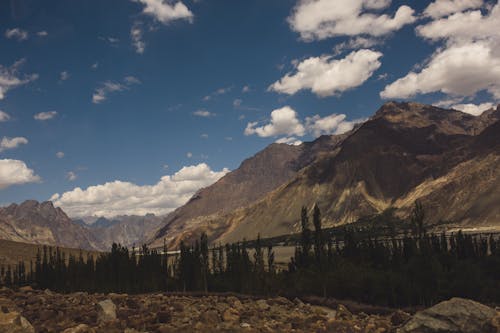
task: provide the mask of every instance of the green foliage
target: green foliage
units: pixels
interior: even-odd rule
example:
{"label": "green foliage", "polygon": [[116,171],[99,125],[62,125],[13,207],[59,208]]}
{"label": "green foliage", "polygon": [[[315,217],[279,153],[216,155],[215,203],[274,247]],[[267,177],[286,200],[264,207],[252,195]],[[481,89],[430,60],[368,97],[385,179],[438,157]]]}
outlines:
{"label": "green foliage", "polygon": [[[255,294],[278,294],[290,297],[308,295],[319,295],[389,306],[429,305],[454,296],[471,298],[481,301],[498,303],[500,299],[500,242],[496,237],[473,236],[462,233],[436,235],[427,233],[424,227],[425,213],[421,204],[416,203],[410,219],[414,232],[398,239],[392,226],[388,228],[389,234],[385,237],[367,234],[365,230],[348,226],[339,234],[326,233],[322,228],[320,211],[316,205],[313,209],[314,233],[309,228],[307,209],[303,207],[301,213],[302,230],[295,252],[286,269],[279,270],[275,263],[273,246],[258,236],[256,240],[216,246],[209,249],[207,236],[203,234],[192,246],[181,242],[178,256],[167,258],[165,243],[162,254],[143,245],[138,251],[113,244],[110,252],[102,254],[95,258],[90,255],[85,259],[83,254],[66,256],[59,248],[43,246],[38,252],[28,272],[23,261],[14,267],[0,267],[0,284],[14,287],[28,284],[61,292],[87,291],[92,292],[118,292],[137,293],[167,290],[175,291],[232,292]],[[392,225],[394,221],[393,212],[387,211],[376,218],[381,224]]]}

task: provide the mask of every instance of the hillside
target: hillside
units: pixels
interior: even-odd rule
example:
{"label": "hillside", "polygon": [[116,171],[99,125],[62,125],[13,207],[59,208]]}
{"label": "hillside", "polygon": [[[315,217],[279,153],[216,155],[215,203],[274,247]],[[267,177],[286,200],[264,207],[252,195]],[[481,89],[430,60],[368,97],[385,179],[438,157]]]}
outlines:
{"label": "hillside", "polygon": [[86,228],[72,221],[65,213],[62,209],[54,207],[51,201],[40,203],[33,200],[29,200],[19,204],[12,204],[6,207],[0,207],[0,239],[36,244],[42,244],[94,250],[106,248]]}
{"label": "hillside", "polygon": [[[190,203],[178,209],[183,215],[182,224],[173,219],[169,220],[155,237],[154,245],[166,235],[174,247],[182,239],[191,239],[203,231],[207,232],[212,241],[221,242],[255,238],[258,233],[265,237],[298,231],[300,210],[303,205],[311,207],[316,203],[322,210],[325,226],[340,225],[353,222],[363,216],[380,212],[394,206],[401,217],[407,215],[416,199],[421,199],[425,207],[433,212],[428,215],[427,223],[432,224],[445,219],[449,226],[467,226],[500,227],[500,211],[498,186],[500,175],[497,166],[499,161],[498,134],[499,108],[490,110],[477,117],[453,110],[448,110],[416,103],[389,103],[385,104],[366,122],[354,130],[342,136],[321,137],[313,142],[290,148],[300,151],[290,163],[298,169],[292,176],[245,207],[224,206],[225,201],[218,201],[219,208],[204,213],[192,210]],[[214,185],[204,190],[216,198],[221,188]],[[231,178],[232,172],[225,177]]]}

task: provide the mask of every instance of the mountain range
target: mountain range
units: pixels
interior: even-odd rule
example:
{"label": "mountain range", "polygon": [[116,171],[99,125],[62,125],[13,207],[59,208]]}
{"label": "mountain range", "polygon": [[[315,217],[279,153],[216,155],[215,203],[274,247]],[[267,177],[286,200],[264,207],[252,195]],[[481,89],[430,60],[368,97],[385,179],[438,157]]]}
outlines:
{"label": "mountain range", "polygon": [[14,204],[0,209],[0,238],[39,244],[46,244],[104,250],[114,241],[129,246],[146,242],[153,246],[162,246],[165,239],[171,248],[176,248],[181,240],[193,240],[205,231],[213,244],[256,238],[259,233],[263,238],[297,232],[300,228],[300,212],[302,205],[311,208],[316,204],[321,209],[324,226],[338,226],[354,222],[365,216],[381,213],[391,207],[397,216],[404,218],[409,214],[416,200],[421,201],[427,213],[426,222],[430,228],[465,228],[500,229],[500,109],[500,105],[477,116],[423,104],[390,102],[385,104],[369,119],[348,132],[340,135],[324,135],[311,142],[306,142],[299,145],[273,144],[242,162],[240,166],[212,185],[200,190],[184,205],[165,216],[121,216],[110,219],[95,217],[71,220],[60,208],[56,208],[49,202],[27,201],[19,205]]}
{"label": "mountain range", "polygon": [[417,103],[402,103],[390,102],[385,104],[367,121],[345,134],[318,137],[315,141],[296,146],[273,144],[246,161],[238,168],[211,186],[201,190],[188,203],[169,214],[150,243],[159,247],[165,237],[172,247],[176,247],[181,239],[193,240],[205,231],[212,242],[228,242],[254,238],[259,234],[263,237],[275,236],[299,231],[301,206],[312,208],[315,203],[321,209],[324,226],[336,226],[353,222],[364,216],[380,213],[389,208],[395,208],[398,216],[406,217],[418,198],[428,212],[426,224],[445,224],[448,228],[467,227],[500,228],[500,107],[486,111],[479,116]]}

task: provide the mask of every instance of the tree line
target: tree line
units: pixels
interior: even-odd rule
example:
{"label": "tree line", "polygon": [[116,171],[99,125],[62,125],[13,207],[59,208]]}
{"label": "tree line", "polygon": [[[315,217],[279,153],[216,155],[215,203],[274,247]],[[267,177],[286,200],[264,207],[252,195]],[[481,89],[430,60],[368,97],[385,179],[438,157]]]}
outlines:
{"label": "tree line", "polygon": [[[172,258],[167,258],[165,245],[162,252],[150,249],[145,245],[137,251],[114,243],[109,253],[103,253],[96,257],[92,255],[67,255],[58,248],[42,246],[28,270],[22,262],[15,266],[0,267],[0,285],[12,287],[27,285],[62,292],[74,291],[136,293],[159,291],[181,291],[224,292],[228,291],[251,294],[295,296],[314,295],[356,300],[361,302],[389,306],[429,305],[454,296],[466,297],[486,302],[500,302],[500,240],[492,237],[466,235],[460,231],[452,235],[427,233],[425,229],[425,212],[420,204],[416,203],[409,220],[412,229],[397,239],[394,234],[383,237],[371,237],[353,227],[346,226],[342,236],[333,236],[323,231],[320,210],[316,205],[312,209],[312,214],[303,206],[301,213],[301,233],[293,255],[285,268],[276,265],[273,245],[264,246],[260,237],[253,241],[251,249],[246,241],[209,247],[207,235],[203,234],[194,244],[180,243],[180,254]],[[311,214],[312,224],[308,221]]]}

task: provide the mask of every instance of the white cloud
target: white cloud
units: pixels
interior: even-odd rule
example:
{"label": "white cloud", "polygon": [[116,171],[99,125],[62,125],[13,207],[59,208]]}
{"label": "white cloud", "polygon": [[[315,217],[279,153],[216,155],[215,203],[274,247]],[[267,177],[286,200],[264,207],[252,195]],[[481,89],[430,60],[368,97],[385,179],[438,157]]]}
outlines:
{"label": "white cloud", "polygon": [[292,14],[288,19],[291,28],[300,34],[301,38],[308,41],[317,39],[321,40],[326,38],[338,36],[354,36],[359,35],[382,36],[398,30],[405,25],[415,21],[414,10],[405,5],[398,8],[393,17],[386,14],[381,14],[380,10],[387,8],[390,4],[392,0],[300,0],[294,9]]}
{"label": "white cloud", "polygon": [[302,141],[297,139],[298,138],[292,137],[284,137],[275,141],[275,143],[285,144],[292,145],[298,145],[302,144]]}
{"label": "white cloud", "polygon": [[56,157],[60,159],[64,157],[65,156],[64,152],[60,151],[56,153]]}
{"label": "white cloud", "polygon": [[206,110],[202,109],[201,109],[194,112],[193,111],[193,115],[201,117],[210,117],[215,116],[215,113],[212,113]]}
{"label": "white cloud", "polygon": [[97,62],[93,64],[92,63],[91,68],[92,70],[96,70],[99,66],[99,63]]}
{"label": "white cloud", "polygon": [[287,106],[271,111],[271,118],[269,123],[263,126],[257,127],[258,123],[256,122],[252,122],[248,123],[244,133],[246,136],[255,134],[261,137],[271,137],[280,135],[293,136],[293,135],[302,136],[305,134],[305,129],[298,118],[295,110],[288,106]]}
{"label": "white cloud", "polygon": [[21,137],[17,137],[11,138],[7,137],[3,137],[1,141],[0,142],[0,152],[10,149],[14,149],[20,146],[20,145],[27,144],[28,142],[27,138]]}
{"label": "white cloud", "polygon": [[484,9],[484,16],[481,10],[476,10],[461,12],[453,12],[480,6],[479,2],[453,1],[451,2],[438,2],[449,6],[434,8],[429,15],[433,14],[433,18],[451,14],[446,17],[438,18],[416,28],[417,34],[422,37],[431,41],[444,41],[444,46],[438,49],[429,59],[419,66],[421,71],[411,71],[405,76],[388,85],[380,94],[382,98],[408,98],[420,94],[439,92],[446,94],[448,99],[454,100],[460,97],[472,97],[480,91],[487,91],[496,99],[500,99],[500,28],[500,3]]}
{"label": "white cloud", "polygon": [[230,92],[232,89],[231,85],[230,87],[223,87],[218,89],[210,94],[203,97],[203,101],[208,101],[217,96],[222,95],[223,95]]}
{"label": "white cloud", "polygon": [[18,185],[40,181],[40,177],[35,174],[33,170],[28,168],[26,164],[22,161],[18,160],[6,159],[0,159],[0,189],[4,189],[10,186],[14,185]]}
{"label": "white cloud", "polygon": [[386,86],[380,94],[381,98],[409,98],[419,94],[439,92],[454,96],[471,96],[482,90],[488,90],[495,98],[500,99],[500,57],[495,55],[488,42],[479,41],[460,45],[453,45],[437,52],[431,56],[430,60],[420,72],[410,72],[405,76]]}
{"label": "white cloud", "polygon": [[77,174],[75,172],[71,171],[69,171],[68,173],[67,171],[66,177],[70,182],[71,180],[71,182],[76,180],[77,178]]}
{"label": "white cloud", "polygon": [[488,12],[484,16],[480,10],[461,12],[455,13],[447,17],[434,20],[424,25],[417,26],[416,30],[419,35],[427,39],[434,40],[446,39],[452,42],[481,40],[485,40],[489,38],[500,38],[500,29],[498,29],[500,22],[500,4],[497,4]]}
{"label": "white cloud", "polygon": [[470,103],[466,104],[457,104],[450,107],[453,109],[458,110],[472,115],[477,116],[481,115],[484,111],[488,110],[494,107],[493,103],[486,102],[488,103],[482,103],[477,105],[475,104]]}
{"label": "white cloud", "polygon": [[436,1],[428,5],[424,11],[424,15],[434,18],[440,18],[452,14],[463,11],[467,9],[480,8],[483,4],[483,0],[436,0]]}
{"label": "white cloud", "polygon": [[200,137],[204,139],[208,139],[209,135],[205,133],[201,134]]}
{"label": "white cloud", "polygon": [[19,73],[19,69],[25,61],[22,59],[15,62],[12,66],[8,67],[4,67],[0,64],[0,100],[4,99],[7,92],[8,91],[19,86],[24,85],[37,79],[39,74],[21,75]]}
{"label": "white cloud", "polygon": [[245,85],[242,89],[242,93],[247,93],[251,91],[251,89],[249,85]]}
{"label": "white cloud", "polygon": [[347,122],[345,114],[333,114],[323,117],[316,115],[310,117],[306,117],[304,122],[300,120],[295,110],[288,106],[281,108],[271,112],[271,119],[269,123],[263,126],[257,127],[258,122],[250,122],[245,129],[244,134],[248,136],[254,134],[260,137],[269,137],[284,136],[275,141],[277,143],[283,143],[297,145],[303,143],[295,137],[300,137],[309,134],[315,138],[322,135],[341,134],[352,130],[355,125],[366,121],[366,119],[357,119]]}
{"label": "white cloud", "polygon": [[60,74],[60,81],[64,81],[68,79],[69,79],[70,75],[68,71],[62,71]]}
{"label": "white cloud", "polygon": [[138,185],[130,182],[118,181],[109,182],[101,185],[91,186],[84,190],[78,187],[61,195],[55,193],[51,198],[55,205],[60,207],[72,217],[79,217],[93,215],[109,217],[126,214],[131,215],[143,215],[147,213],[165,214],[186,203],[199,189],[210,185],[230,171],[225,168],[220,171],[213,171],[205,162],[197,165],[184,167],[174,174],[163,176],[155,185]]}
{"label": "white cloud", "polygon": [[134,84],[139,84],[142,82],[135,77],[131,76],[127,76],[123,79],[123,83],[111,81],[107,81],[103,83],[100,87],[96,88],[92,97],[92,101],[94,104],[98,104],[106,100],[110,93],[119,92],[127,90]]}
{"label": "white cloud", "polygon": [[9,39],[16,39],[19,41],[27,40],[29,35],[28,32],[19,28],[14,28],[12,29],[7,29],[5,33],[5,37]]}
{"label": "white cloud", "polygon": [[143,39],[143,33],[142,24],[139,22],[135,22],[132,27],[130,33],[130,37],[132,41],[132,44],[138,54],[143,54],[145,50],[146,45]]}
{"label": "white cloud", "polygon": [[233,102],[233,107],[237,108],[241,106],[242,102],[242,100],[240,99],[235,99]]}
{"label": "white cloud", "polygon": [[173,1],[159,0],[134,0],[144,5],[143,13],[152,17],[163,24],[167,24],[174,20],[185,19],[191,21],[193,17],[192,13],[183,2],[179,1],[174,4]]}
{"label": "white cloud", "polygon": [[187,158],[192,158],[193,156],[194,155],[190,152],[187,152],[186,155]]}
{"label": "white cloud", "polygon": [[278,92],[292,95],[303,89],[309,89],[318,96],[322,97],[335,95],[359,86],[365,82],[381,65],[379,59],[382,55],[382,53],[366,49],[351,52],[344,59],[335,59],[330,56],[311,57],[298,63],[294,74],[289,73],[278,81],[272,84],[269,89]]}
{"label": "white cloud", "polygon": [[363,37],[361,36],[357,36],[346,41],[335,45],[334,50],[333,48],[334,54],[334,55],[338,55],[347,50],[352,50],[364,48],[369,48],[381,43],[382,41],[378,39],[370,37],[370,38]]}
{"label": "white cloud", "polygon": [[11,119],[9,118],[11,118],[9,114],[1,110],[0,111],[0,122],[5,122],[9,120]]}
{"label": "white cloud", "polygon": [[48,36],[48,32],[44,30],[40,31],[39,31],[35,34],[38,34],[36,35],[40,37],[44,37]]}
{"label": "white cloud", "polygon": [[57,112],[55,111],[49,111],[47,112],[41,112],[34,115],[34,119],[37,120],[42,121],[49,120],[53,118],[57,115]]}

